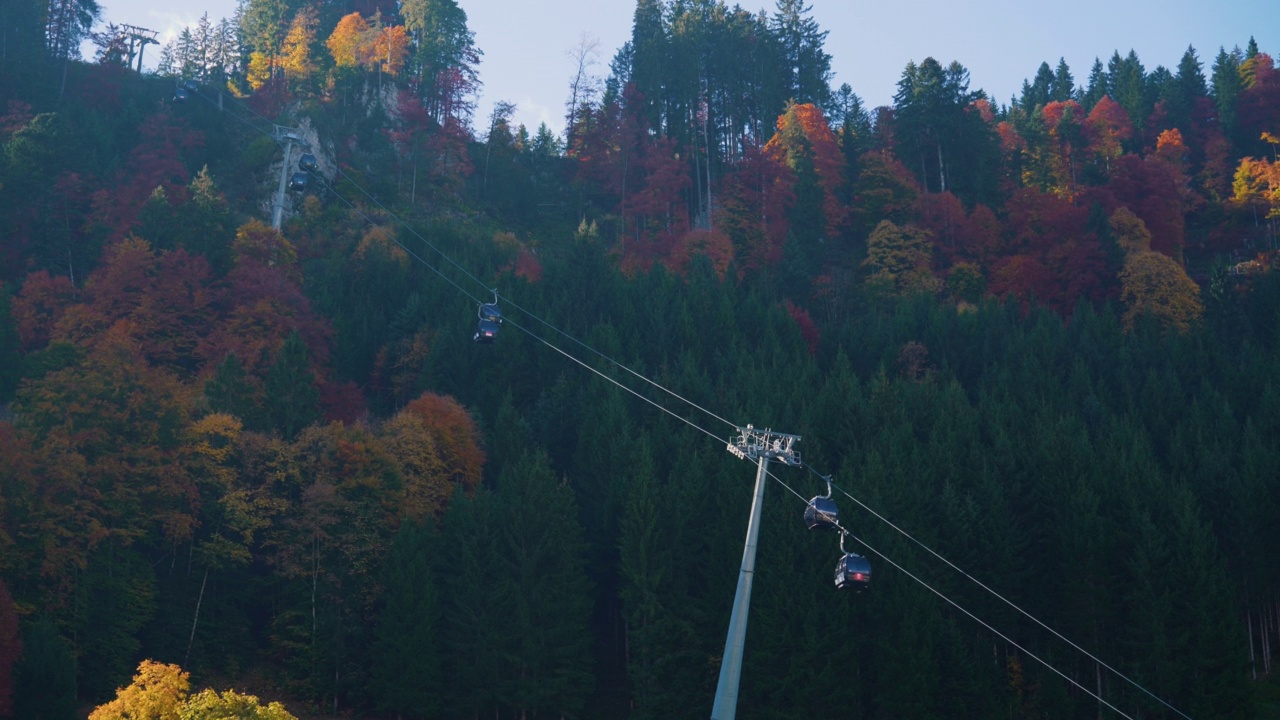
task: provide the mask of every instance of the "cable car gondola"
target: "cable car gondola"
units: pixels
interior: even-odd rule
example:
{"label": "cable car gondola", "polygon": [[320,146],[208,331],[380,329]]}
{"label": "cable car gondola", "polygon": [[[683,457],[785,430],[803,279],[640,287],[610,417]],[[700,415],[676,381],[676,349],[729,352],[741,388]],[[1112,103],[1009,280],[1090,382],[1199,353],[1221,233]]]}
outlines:
{"label": "cable car gondola", "polygon": [[316,156],[310,153],[304,153],[299,160],[299,166],[303,171],[312,172],[316,170],[318,166]]}
{"label": "cable car gondola", "polygon": [[173,100],[176,103],[185,103],[188,99],[189,95],[188,90],[184,87],[180,86],[175,89]]}
{"label": "cable car gondola", "polygon": [[836,565],[834,577],[835,586],[839,590],[851,590],[859,593],[870,589],[871,574],[872,570],[869,561],[865,557],[855,553],[849,553],[844,550],[844,541],[845,533],[842,532],[840,544],[843,555]]}
{"label": "cable car gondola", "polygon": [[288,185],[289,189],[297,191],[306,189],[309,181],[309,176],[304,172],[297,172],[292,175]]}
{"label": "cable car gondola", "polygon": [[828,529],[833,530],[838,529],[838,508],[832,497],[832,488],[830,478],[826,477],[827,491],[826,496],[816,496],[809,501],[804,513],[805,523],[809,530],[820,529]]}
{"label": "cable car gondola", "polygon": [[497,305],[497,293],[495,289],[495,302],[481,304],[478,311],[479,321],[478,328],[472,340],[479,343],[492,343],[496,339],[502,319],[501,312]]}

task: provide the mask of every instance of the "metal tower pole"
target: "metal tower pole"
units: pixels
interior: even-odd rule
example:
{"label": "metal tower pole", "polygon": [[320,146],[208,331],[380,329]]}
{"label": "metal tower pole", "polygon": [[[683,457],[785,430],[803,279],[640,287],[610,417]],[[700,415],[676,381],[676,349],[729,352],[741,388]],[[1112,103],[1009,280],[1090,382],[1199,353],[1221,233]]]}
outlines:
{"label": "metal tower pole", "polygon": [[280,231],[282,223],[284,206],[284,197],[290,165],[291,156],[291,152],[293,144],[291,140],[285,141],[285,148],[284,161],[282,165],[280,177],[274,205],[272,226],[275,230]]}
{"label": "metal tower pole", "polygon": [[747,627],[762,504],[768,471],[769,456],[763,455],[759,457],[753,500],[739,576],[720,670],[718,683],[711,716],[712,720],[733,720],[735,716],[744,646]]}
{"label": "metal tower pole", "polygon": [[777,460],[788,465],[801,465],[800,453],[794,447],[801,437],[764,430],[758,430],[749,425],[739,429],[740,435],[728,444],[726,449],[738,458],[756,460],[758,464],[753,500],[737,587],[723,654],[717,688],[711,716],[712,720],[734,720],[735,716],[748,618],[764,492],[770,460]]}
{"label": "metal tower pole", "polygon": [[294,145],[302,145],[305,149],[307,145],[302,136],[300,130],[278,125],[274,127],[273,136],[276,140],[284,145],[284,160],[281,168],[281,172],[273,210],[272,226],[277,232],[281,229],[284,207],[284,196],[291,166],[291,152]]}

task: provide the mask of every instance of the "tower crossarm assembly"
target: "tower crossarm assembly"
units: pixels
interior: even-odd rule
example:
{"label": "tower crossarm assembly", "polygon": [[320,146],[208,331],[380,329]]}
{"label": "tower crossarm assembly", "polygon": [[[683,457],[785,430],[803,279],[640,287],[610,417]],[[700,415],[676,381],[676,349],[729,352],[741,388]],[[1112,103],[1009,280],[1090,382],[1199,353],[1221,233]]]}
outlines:
{"label": "tower crossarm assembly", "polygon": [[119,26],[124,37],[128,38],[128,56],[126,64],[132,67],[134,58],[137,57],[137,72],[142,73],[142,54],[147,44],[158,44],[158,31],[131,25],[126,24]]}
{"label": "tower crossarm assembly", "polygon": [[738,427],[739,434],[728,443],[726,449],[732,454],[741,459],[749,459],[755,461],[765,458],[783,463],[790,466],[798,466],[802,463],[800,453],[794,446],[801,440],[800,436],[758,429],[749,424],[744,427]]}

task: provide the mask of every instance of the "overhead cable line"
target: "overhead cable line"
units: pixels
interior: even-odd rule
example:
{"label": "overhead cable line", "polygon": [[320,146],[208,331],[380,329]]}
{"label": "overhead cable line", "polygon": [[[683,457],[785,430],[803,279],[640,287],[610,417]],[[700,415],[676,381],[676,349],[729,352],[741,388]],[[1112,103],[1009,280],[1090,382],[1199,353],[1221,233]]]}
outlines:
{"label": "overhead cable line", "polygon": [[[876,518],[996,598],[1093,661],[1183,718],[1191,720],[1190,717],[1139,683],[1100,659],[1095,655],[1069,639],[1016,604],[976,578],[885,517],[841,487],[832,482],[832,486]],[[829,477],[820,473],[809,464],[804,466],[820,478],[831,482]]]}
{"label": "overhead cable line", "polygon": [[[622,370],[716,420],[737,429],[738,425],[717,414],[625,365],[555,326],[517,303],[511,297],[501,296],[505,302],[545,327]],[[414,227],[390,209],[362,186],[338,164],[337,171],[345,180],[431,250],[487,291],[493,290],[445,252],[425,237]],[[232,102],[245,108],[264,122],[271,122],[238,98],[231,97]],[[322,179],[323,185],[355,211],[355,205],[340,195],[332,185]],[[231,114],[240,121],[266,135],[271,135],[233,113]],[[524,328],[518,328],[561,352],[562,350]],[[367,215],[360,213],[370,223],[376,225]],[[408,248],[397,240],[397,244],[408,252]],[[469,297],[477,302],[482,301],[463,291]],[[462,290],[455,282],[449,282]],[[206,100],[216,105],[206,96]]]}
{"label": "overhead cable line", "polygon": [[[559,353],[597,375],[638,398],[714,439],[719,443],[727,444],[728,440],[719,436],[651,399],[637,392],[632,388],[605,374],[537,334],[509,318],[505,318],[506,322],[527,335]],[[397,239],[392,240],[407,253],[421,262],[464,295],[477,303],[483,302],[469,293],[450,278],[443,273]],[[342,195],[321,176],[320,181],[335,196],[371,225],[375,226],[378,224],[349,200]],[[607,360],[618,366],[629,370],[627,367],[602,355]],[[654,385],[665,390],[661,385],[631,371]],[[384,207],[383,209],[394,217],[394,213]],[[433,247],[443,257],[444,253]],[[679,396],[668,390],[668,394]],[[530,317],[538,318],[530,313]],[[541,320],[549,327],[553,327]]]}
{"label": "overhead cable line", "polygon": [[[923,580],[900,565],[853,533],[847,530],[836,520],[835,525],[839,532],[846,534],[851,538],[913,580],[982,626],[1059,676],[1095,699],[1102,704],[1128,720],[1133,720],[1133,718],[1080,683],[1059,670],[1046,660],[1028,650]],[[803,502],[808,502],[802,495],[770,471],[771,477]]]}

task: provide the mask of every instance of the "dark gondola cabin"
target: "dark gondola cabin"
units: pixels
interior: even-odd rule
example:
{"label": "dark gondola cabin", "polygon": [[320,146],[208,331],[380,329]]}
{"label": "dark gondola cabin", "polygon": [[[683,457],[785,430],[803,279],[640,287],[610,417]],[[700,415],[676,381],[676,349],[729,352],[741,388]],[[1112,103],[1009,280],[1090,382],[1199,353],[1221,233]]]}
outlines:
{"label": "dark gondola cabin", "polygon": [[304,153],[299,160],[299,166],[303,171],[312,172],[318,168],[316,157],[310,153]]}
{"label": "dark gondola cabin", "polygon": [[846,553],[837,564],[835,572],[835,584],[837,589],[843,590],[847,589],[860,592],[870,589],[871,569],[869,561],[864,557],[855,553]]}
{"label": "dark gondola cabin", "polygon": [[809,530],[820,529],[837,530],[838,516],[838,507],[831,497],[819,496],[810,500],[804,512],[805,523]]}
{"label": "dark gondola cabin", "polygon": [[295,172],[292,176],[289,182],[289,189],[297,191],[300,190],[305,190],[308,184],[308,175],[304,172]]}
{"label": "dark gondola cabin", "polygon": [[478,328],[473,338],[475,342],[482,343],[492,343],[496,338],[498,331],[498,323],[489,320],[481,319]]}
{"label": "dark gondola cabin", "polygon": [[188,99],[189,95],[188,90],[184,87],[177,87],[172,100],[177,103],[185,103]]}
{"label": "dark gondola cabin", "polygon": [[478,328],[473,338],[477,343],[492,343],[496,338],[502,319],[502,315],[496,304],[486,303],[480,305],[478,312],[479,320]]}

